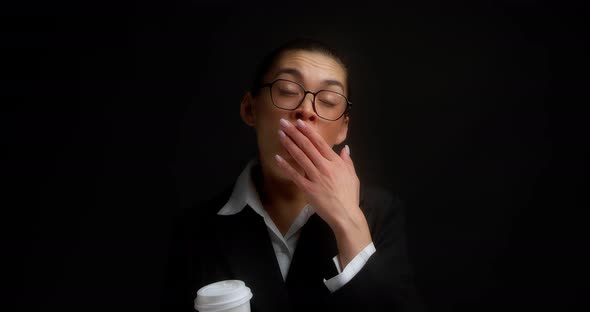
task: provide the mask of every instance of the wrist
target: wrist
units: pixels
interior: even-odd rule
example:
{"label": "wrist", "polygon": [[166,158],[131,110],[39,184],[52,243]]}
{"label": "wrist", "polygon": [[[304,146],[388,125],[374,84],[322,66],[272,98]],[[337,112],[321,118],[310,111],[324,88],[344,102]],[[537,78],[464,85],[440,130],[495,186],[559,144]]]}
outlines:
{"label": "wrist", "polygon": [[338,220],[332,227],[337,243],[340,263],[342,269],[359,253],[372,242],[370,231],[365,217],[359,207],[359,214],[354,216]]}
{"label": "wrist", "polygon": [[344,211],[350,212],[352,211],[354,213],[343,214],[332,220],[329,225],[334,233],[337,239],[344,240],[348,240],[353,239],[356,235],[364,233],[366,231],[368,234],[368,225],[365,217],[359,206],[354,209],[347,209]]}

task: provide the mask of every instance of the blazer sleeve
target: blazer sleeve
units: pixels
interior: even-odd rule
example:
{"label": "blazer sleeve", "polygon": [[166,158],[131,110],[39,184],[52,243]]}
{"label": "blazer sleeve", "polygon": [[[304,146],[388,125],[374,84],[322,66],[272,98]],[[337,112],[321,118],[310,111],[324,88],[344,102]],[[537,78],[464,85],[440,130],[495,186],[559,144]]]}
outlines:
{"label": "blazer sleeve", "polygon": [[404,214],[402,202],[389,191],[379,188],[366,189],[364,196],[361,196],[361,208],[365,214],[368,221],[376,251],[368,260],[362,269],[347,283],[328,297],[327,302],[328,310],[332,311],[424,311],[424,307],[417,293],[407,255]]}
{"label": "blazer sleeve", "polygon": [[232,192],[233,185],[229,185],[223,192],[209,199],[202,200],[187,208],[173,218],[171,234],[169,238],[169,244],[167,262],[165,266],[160,302],[160,311],[171,312],[195,312],[194,305],[197,290],[207,281],[207,277],[202,274],[208,272],[206,261],[208,257],[203,256],[213,249],[209,239],[211,231],[211,220]]}
{"label": "blazer sleeve", "polygon": [[162,294],[160,302],[160,311],[179,312],[194,312],[193,304],[194,294],[194,289],[193,285],[195,284],[194,275],[195,266],[198,266],[199,257],[193,257],[191,245],[194,243],[193,238],[195,236],[189,222],[192,218],[188,215],[184,214],[176,217],[173,222],[173,228],[170,241],[167,262],[165,267],[164,280],[162,288]]}

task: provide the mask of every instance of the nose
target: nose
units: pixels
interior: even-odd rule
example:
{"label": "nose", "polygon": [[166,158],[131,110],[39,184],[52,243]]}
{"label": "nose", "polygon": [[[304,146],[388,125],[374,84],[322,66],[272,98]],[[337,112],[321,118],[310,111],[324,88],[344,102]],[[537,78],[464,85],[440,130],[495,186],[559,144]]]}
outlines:
{"label": "nose", "polygon": [[303,101],[299,107],[293,111],[292,112],[294,119],[300,119],[304,121],[308,121],[312,122],[317,121],[318,117],[314,111],[313,108],[313,101],[314,97],[313,94],[307,93],[309,94],[306,94]]}

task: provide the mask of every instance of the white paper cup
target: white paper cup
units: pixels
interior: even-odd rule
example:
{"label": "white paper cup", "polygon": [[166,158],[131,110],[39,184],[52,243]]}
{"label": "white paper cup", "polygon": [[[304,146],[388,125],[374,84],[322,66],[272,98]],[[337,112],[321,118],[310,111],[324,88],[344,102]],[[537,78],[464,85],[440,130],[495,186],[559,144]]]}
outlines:
{"label": "white paper cup", "polygon": [[201,288],[197,292],[197,296],[194,302],[194,308],[200,312],[250,312],[250,300],[253,296],[250,289],[246,286],[244,282],[239,280],[226,280],[207,285]]}

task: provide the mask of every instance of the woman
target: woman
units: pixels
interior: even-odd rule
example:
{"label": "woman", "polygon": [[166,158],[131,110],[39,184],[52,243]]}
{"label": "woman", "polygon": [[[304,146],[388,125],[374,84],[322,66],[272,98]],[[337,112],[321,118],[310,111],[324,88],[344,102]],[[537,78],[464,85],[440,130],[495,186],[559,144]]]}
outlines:
{"label": "woman", "polygon": [[242,99],[240,113],[244,122],[255,129],[259,156],[248,164],[233,186],[218,197],[183,217],[183,234],[176,239],[177,247],[171,257],[173,269],[164,302],[164,310],[191,311],[197,290],[204,285],[225,279],[240,279],[251,288],[254,296],[251,301],[252,311],[300,311],[304,309],[374,311],[409,310],[417,307],[406,255],[402,211],[398,200],[385,191],[375,188],[360,187],[348,145],[336,152],[332,148],[344,142],[347,135],[352,102],[346,97],[349,92],[348,73],[342,58],[322,43],[311,40],[293,40],[273,51],[261,64],[252,88]]}

